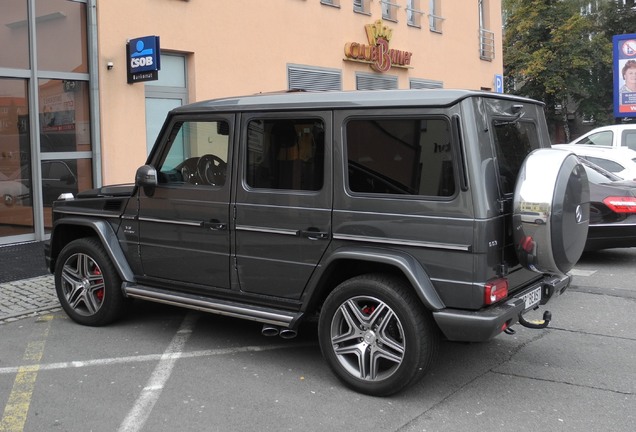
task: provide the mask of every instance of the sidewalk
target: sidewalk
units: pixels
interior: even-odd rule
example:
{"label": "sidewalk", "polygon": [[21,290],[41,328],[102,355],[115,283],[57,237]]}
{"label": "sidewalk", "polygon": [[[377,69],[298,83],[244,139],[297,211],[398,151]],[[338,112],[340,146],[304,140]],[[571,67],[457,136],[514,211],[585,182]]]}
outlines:
{"label": "sidewalk", "polygon": [[32,242],[0,247],[0,324],[17,320],[29,316],[34,316],[46,311],[59,309],[60,305],[55,292],[53,275],[49,274],[44,263],[43,242]]}
{"label": "sidewalk", "polygon": [[59,309],[60,305],[55,292],[53,275],[46,275],[33,278],[14,281],[0,284],[0,324],[13,321],[30,316],[35,316],[41,313]]}

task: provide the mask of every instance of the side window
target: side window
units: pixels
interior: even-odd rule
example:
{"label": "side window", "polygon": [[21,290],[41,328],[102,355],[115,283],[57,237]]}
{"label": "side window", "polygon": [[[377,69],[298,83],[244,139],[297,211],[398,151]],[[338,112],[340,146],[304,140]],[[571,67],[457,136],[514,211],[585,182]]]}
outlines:
{"label": "side window", "polygon": [[613,132],[609,131],[605,131],[603,132],[595,133],[575,143],[578,144],[596,145],[603,146],[612,146],[613,136]]}
{"label": "side window", "polygon": [[250,121],[248,125],[247,148],[247,164],[246,181],[248,186],[253,188],[316,191],[322,189],[324,172],[324,125],[321,119],[261,119]]}
{"label": "side window", "polygon": [[625,130],[623,133],[623,145],[629,148],[629,149],[636,150],[636,130]]}
{"label": "side window", "polygon": [[453,157],[448,121],[444,119],[417,119],[413,118],[395,119],[376,119],[351,120],[346,125],[346,149],[348,161],[348,187],[353,192],[379,194],[419,195],[446,197],[455,194],[455,183],[453,171]]}
{"label": "side window", "polygon": [[501,189],[504,194],[509,194],[514,193],[515,185],[518,174],[525,159],[528,154],[540,146],[536,127],[533,123],[521,121],[514,122],[506,121],[498,122],[496,119],[493,123],[495,133],[494,138],[495,150],[497,158],[497,166]]}
{"label": "side window", "polygon": [[229,124],[225,121],[186,121],[175,124],[168,142],[169,150],[165,158],[157,168],[160,183],[182,183],[192,185],[223,186],[226,180],[229,143]]}

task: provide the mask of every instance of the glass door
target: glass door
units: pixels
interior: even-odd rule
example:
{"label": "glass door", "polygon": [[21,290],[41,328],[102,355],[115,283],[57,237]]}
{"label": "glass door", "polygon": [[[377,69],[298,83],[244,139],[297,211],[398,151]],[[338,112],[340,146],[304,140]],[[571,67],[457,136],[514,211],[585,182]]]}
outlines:
{"label": "glass door", "polygon": [[29,131],[29,106],[27,86],[27,81],[22,79],[0,79],[0,237],[26,236],[22,239],[18,237],[16,241],[32,239],[34,232],[33,197],[33,182],[31,168],[31,149]]}

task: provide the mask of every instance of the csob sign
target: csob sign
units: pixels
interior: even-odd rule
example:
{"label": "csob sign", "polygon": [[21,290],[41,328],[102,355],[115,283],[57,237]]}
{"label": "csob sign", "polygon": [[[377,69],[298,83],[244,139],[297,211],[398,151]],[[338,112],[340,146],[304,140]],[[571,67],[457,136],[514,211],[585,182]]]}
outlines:
{"label": "csob sign", "polygon": [[353,42],[347,42],[344,48],[345,60],[369,63],[372,69],[378,72],[386,72],[392,67],[409,67],[411,60],[412,52],[405,51],[389,48],[389,42],[392,36],[392,30],[383,24],[382,20],[377,20],[375,23],[366,25],[365,28],[368,44]]}
{"label": "csob sign", "polygon": [[126,45],[127,71],[128,83],[158,80],[158,72],[160,69],[160,48],[158,36],[147,36],[128,40]]}

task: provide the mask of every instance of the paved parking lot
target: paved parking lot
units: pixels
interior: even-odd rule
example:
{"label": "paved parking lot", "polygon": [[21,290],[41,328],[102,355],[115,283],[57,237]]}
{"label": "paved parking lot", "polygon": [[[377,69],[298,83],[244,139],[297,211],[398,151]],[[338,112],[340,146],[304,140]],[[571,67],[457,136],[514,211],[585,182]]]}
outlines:
{"label": "paved parking lot", "polygon": [[[333,376],[322,359],[313,325],[305,326],[295,340],[261,337],[260,324],[136,301],[125,320],[104,328],[82,327],[69,320],[62,311],[54,309],[0,324],[0,389],[1,431],[163,431],[182,430],[337,431],[480,431],[540,430],[579,431],[633,431],[636,421],[636,298],[634,285],[636,250],[596,254],[581,261],[575,270],[575,286],[550,306],[554,322],[543,332],[518,327],[515,336],[503,335],[485,344],[443,343],[437,363],[421,383],[391,398],[372,398],[345,389]],[[53,294],[50,276],[35,279]]]}

